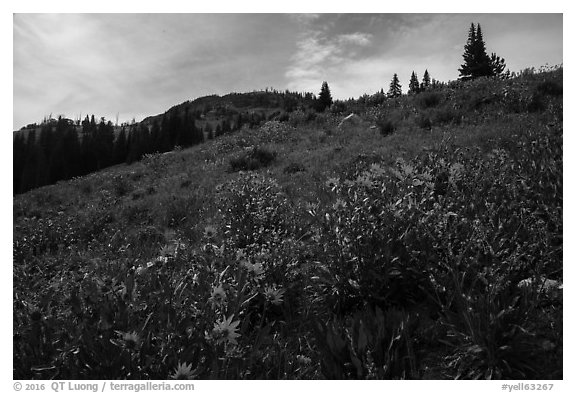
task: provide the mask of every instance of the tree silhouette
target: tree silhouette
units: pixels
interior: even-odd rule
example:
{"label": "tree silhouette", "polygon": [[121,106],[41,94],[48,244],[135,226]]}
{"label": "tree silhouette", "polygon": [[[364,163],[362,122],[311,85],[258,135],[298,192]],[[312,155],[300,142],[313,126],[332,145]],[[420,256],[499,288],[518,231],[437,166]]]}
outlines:
{"label": "tree silhouette", "polygon": [[430,87],[431,79],[430,81],[430,76],[427,69],[426,69],[422,79],[421,90],[425,90]]}
{"label": "tree silhouette", "polygon": [[400,83],[397,74],[395,73],[390,84],[389,90],[388,92],[388,96],[392,98],[396,97],[401,96],[402,92]]}
{"label": "tree silhouette", "polygon": [[464,62],[459,69],[461,80],[468,80],[485,76],[498,76],[502,74],[506,66],[505,61],[494,53],[490,56],[486,53],[486,49],[480,24],[476,26],[472,23],[469,31],[467,43],[464,48],[464,52],[463,56]]}
{"label": "tree silhouette", "polygon": [[504,71],[506,67],[505,60],[501,58],[494,53],[492,53],[490,57],[491,64],[494,77],[495,76],[501,76],[505,74]]}
{"label": "tree silhouette", "polygon": [[411,76],[409,84],[409,89],[408,93],[410,94],[414,94],[419,92],[419,89],[420,85],[417,76],[413,70]]}
{"label": "tree silhouette", "polygon": [[326,108],[329,108],[332,104],[333,102],[330,90],[327,82],[325,80],[322,84],[320,93],[319,93],[317,105],[317,109],[319,112],[323,112]]}

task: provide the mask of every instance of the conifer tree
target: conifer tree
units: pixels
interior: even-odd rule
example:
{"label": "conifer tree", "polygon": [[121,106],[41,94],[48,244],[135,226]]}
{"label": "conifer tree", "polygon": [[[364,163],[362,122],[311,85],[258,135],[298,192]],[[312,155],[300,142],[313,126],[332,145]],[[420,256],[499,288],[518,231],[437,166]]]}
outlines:
{"label": "conifer tree", "polygon": [[493,73],[494,76],[498,76],[499,77],[505,75],[504,71],[506,67],[505,60],[504,58],[501,58],[494,53],[492,53],[490,57],[491,64]]}
{"label": "conifer tree", "polygon": [[326,108],[328,108],[331,106],[333,102],[330,90],[328,85],[326,81],[325,80],[322,84],[321,90],[318,99],[317,108],[319,112],[323,112]]}
{"label": "conifer tree", "polygon": [[400,96],[402,93],[401,86],[397,74],[395,73],[390,84],[388,95],[391,98]]}
{"label": "conifer tree", "polygon": [[126,158],[128,151],[127,139],[126,134],[125,127],[122,127],[120,132],[114,144],[114,163],[117,164],[124,162]]}
{"label": "conifer tree", "polygon": [[430,76],[427,69],[426,69],[424,74],[421,86],[421,90],[425,90],[430,87],[431,79],[430,81]]}
{"label": "conifer tree", "polygon": [[411,94],[415,94],[419,92],[419,82],[417,76],[413,70],[410,80],[409,85],[409,89],[408,93]]}
{"label": "conifer tree", "polygon": [[464,62],[459,70],[461,80],[468,80],[485,76],[500,76],[503,72],[505,68],[505,61],[494,53],[490,57],[486,52],[486,47],[484,42],[482,30],[479,23],[476,27],[473,22],[470,28],[467,42],[464,48],[464,55],[463,53]]}

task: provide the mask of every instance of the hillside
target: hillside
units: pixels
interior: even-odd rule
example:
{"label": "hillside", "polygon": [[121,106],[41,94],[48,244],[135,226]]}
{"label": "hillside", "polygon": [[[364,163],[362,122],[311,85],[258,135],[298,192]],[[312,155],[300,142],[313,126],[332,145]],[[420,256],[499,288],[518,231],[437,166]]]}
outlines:
{"label": "hillside", "polygon": [[222,97],[214,95],[200,98],[173,106],[164,113],[149,117],[141,121],[116,125],[102,117],[97,121],[94,115],[75,121],[62,117],[45,119],[39,124],[31,124],[13,133],[13,192],[17,194],[60,181],[86,175],[117,164],[138,161],[146,154],[168,152],[178,146],[186,148],[238,130],[244,127],[254,128],[269,120],[286,121],[294,110],[315,114],[317,100],[311,93],[279,92],[274,89],[247,93],[232,93]]}
{"label": "hillside", "polygon": [[[286,121],[269,121],[253,128],[246,127],[191,147],[166,153],[146,154],[140,162],[112,166],[100,171],[14,196],[14,371],[14,379],[165,379],[169,378],[230,379],[562,379],[562,322],[562,197],[563,69],[538,72],[528,72],[509,80],[477,79],[371,105],[351,101],[336,110],[311,114],[298,109],[286,114]],[[180,113],[210,106],[237,111],[258,107],[256,96],[231,96],[209,97],[171,109]],[[337,127],[350,111],[360,115],[361,122]]]}

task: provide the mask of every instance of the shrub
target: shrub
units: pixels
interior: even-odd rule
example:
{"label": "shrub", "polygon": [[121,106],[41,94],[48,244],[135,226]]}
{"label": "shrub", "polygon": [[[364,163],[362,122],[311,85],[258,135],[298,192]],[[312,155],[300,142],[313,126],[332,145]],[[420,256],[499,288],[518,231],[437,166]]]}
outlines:
{"label": "shrub", "polygon": [[224,186],[219,187],[221,194],[219,200],[219,209],[224,221],[226,230],[226,237],[232,240],[237,247],[243,248],[251,244],[261,245],[271,242],[277,242],[287,229],[290,222],[287,218],[290,210],[286,197],[282,194],[279,186],[273,179],[255,174],[241,174],[239,178],[230,182]]}
{"label": "shrub", "polygon": [[229,163],[231,172],[246,170],[256,170],[269,165],[276,159],[277,153],[270,151],[265,148],[256,146],[251,148],[244,152],[238,157],[230,159]]}
{"label": "shrub", "polygon": [[195,195],[168,195],[160,201],[160,220],[165,226],[172,227],[178,227],[186,222],[189,225],[195,222],[199,214],[201,206],[201,203]]}
{"label": "shrub", "polygon": [[540,112],[544,111],[546,108],[546,103],[544,97],[542,93],[537,92],[533,94],[532,95],[527,105],[526,110],[531,113]]}
{"label": "shrub", "polygon": [[437,106],[441,101],[442,97],[439,93],[433,92],[424,92],[417,95],[415,99],[417,106],[422,109],[432,108]]}
{"label": "shrub", "polygon": [[113,187],[115,195],[119,197],[122,197],[126,195],[130,192],[132,191],[133,187],[126,177],[121,175],[118,175],[113,177]]}
{"label": "shrub", "polygon": [[306,171],[306,167],[303,165],[299,163],[291,163],[285,167],[283,171],[284,173],[291,174],[295,173],[300,172]]}
{"label": "shrub", "polygon": [[377,307],[368,307],[347,318],[340,318],[327,322],[316,320],[313,326],[321,357],[321,368],[323,376],[328,379],[402,379],[418,377],[417,363],[413,340],[418,324],[418,317],[397,309],[391,309],[384,312]]}
{"label": "shrub", "polygon": [[544,81],[539,83],[536,88],[537,92],[538,92],[545,95],[555,96],[559,96],[563,94],[563,87],[555,81],[546,80]]}
{"label": "shrub", "polygon": [[442,124],[457,124],[461,123],[462,115],[459,110],[451,107],[444,107],[438,108],[433,112],[433,118],[432,123],[441,125]]}
{"label": "shrub", "polygon": [[290,115],[287,112],[283,112],[277,119],[277,121],[281,122],[285,122],[289,120],[290,119]]}
{"label": "shrub", "polygon": [[289,114],[289,118],[288,122],[292,127],[296,127],[305,123],[306,123],[307,119],[307,114],[303,111],[299,109],[295,111],[294,111]]}
{"label": "shrub", "polygon": [[419,115],[416,119],[416,124],[421,128],[427,130],[431,130],[432,126],[432,123],[430,119],[427,115]]}
{"label": "shrub", "polygon": [[341,101],[335,101],[330,108],[330,112],[337,115],[340,115],[344,113],[348,110],[348,108],[345,102]]}
{"label": "shrub", "polygon": [[379,116],[376,120],[376,124],[379,130],[381,135],[386,136],[396,131],[396,124],[391,120],[387,119],[382,116]]}

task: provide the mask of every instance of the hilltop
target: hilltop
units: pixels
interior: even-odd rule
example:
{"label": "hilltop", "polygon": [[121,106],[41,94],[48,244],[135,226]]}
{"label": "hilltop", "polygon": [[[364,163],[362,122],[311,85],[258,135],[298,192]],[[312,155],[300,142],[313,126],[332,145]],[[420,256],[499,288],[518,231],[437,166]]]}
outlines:
{"label": "hilltop", "polygon": [[[142,161],[111,166],[95,173],[35,189],[14,197],[14,379],[164,379],[172,377],[265,379],[426,378],[562,379],[562,193],[563,69],[524,73],[508,80],[486,78],[451,83],[421,93],[389,99],[370,97],[341,103],[320,114],[306,106],[287,111],[280,92],[205,97],[170,108],[168,115],[200,112],[200,121],[219,122],[249,111],[262,114],[260,120],[196,145],[158,153],[142,153]],[[339,127],[341,120],[352,112],[361,117],[359,122]],[[162,122],[162,114],[142,120],[145,127]]]}

